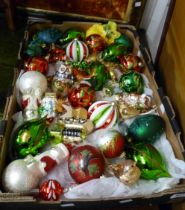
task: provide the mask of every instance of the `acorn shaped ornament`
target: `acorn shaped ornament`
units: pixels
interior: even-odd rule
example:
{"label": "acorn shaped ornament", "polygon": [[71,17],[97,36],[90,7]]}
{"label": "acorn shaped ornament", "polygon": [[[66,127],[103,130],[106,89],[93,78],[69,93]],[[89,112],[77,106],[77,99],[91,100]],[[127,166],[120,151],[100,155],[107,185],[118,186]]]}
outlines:
{"label": "acorn shaped ornament", "polygon": [[84,59],[88,57],[89,53],[89,51],[87,45],[82,41],[77,40],[79,39],[74,39],[74,40],[70,42],[67,46],[66,50],[66,54],[69,59],[73,61],[80,62]]}
{"label": "acorn shaped ornament", "polygon": [[114,102],[106,101],[98,101],[94,103],[89,107],[88,112],[89,118],[93,123],[95,127],[95,129],[111,128],[116,124],[118,120],[119,114],[117,107],[117,106]]}

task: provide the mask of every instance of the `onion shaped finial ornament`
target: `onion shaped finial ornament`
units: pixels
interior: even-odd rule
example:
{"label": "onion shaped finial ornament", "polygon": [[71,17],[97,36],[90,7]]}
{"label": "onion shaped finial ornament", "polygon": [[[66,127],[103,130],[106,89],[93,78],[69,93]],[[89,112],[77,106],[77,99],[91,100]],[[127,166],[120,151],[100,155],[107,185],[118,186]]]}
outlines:
{"label": "onion shaped finial ornament", "polygon": [[98,101],[94,103],[89,107],[88,112],[89,118],[93,123],[95,127],[95,129],[111,128],[112,127],[116,124],[118,120],[119,114],[117,106],[115,102],[105,101]]}
{"label": "onion shaped finial ornament", "polygon": [[69,43],[66,49],[66,54],[69,59],[73,61],[80,62],[84,59],[88,57],[89,53],[89,51],[87,45],[82,41],[77,40],[79,39],[75,39]]}

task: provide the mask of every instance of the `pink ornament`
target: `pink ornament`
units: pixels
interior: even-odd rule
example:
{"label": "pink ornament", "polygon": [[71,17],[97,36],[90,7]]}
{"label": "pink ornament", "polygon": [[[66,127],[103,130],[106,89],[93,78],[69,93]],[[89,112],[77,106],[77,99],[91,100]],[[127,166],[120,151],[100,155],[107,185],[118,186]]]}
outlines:
{"label": "pink ornament", "polygon": [[84,42],[77,40],[79,39],[75,39],[69,43],[66,49],[66,54],[69,59],[77,62],[81,62],[84,59],[88,57],[89,53],[89,51],[87,46]]}
{"label": "pink ornament", "polygon": [[96,129],[109,128],[113,127],[116,123],[118,121],[119,113],[116,105],[114,102],[106,101],[98,101],[94,103],[89,107],[88,112],[89,119],[92,121]]}
{"label": "pink ornament", "polygon": [[52,200],[57,201],[63,193],[64,189],[60,184],[58,181],[54,180],[48,180],[46,181],[40,186],[39,191],[39,195],[40,195],[42,199],[47,201]]}

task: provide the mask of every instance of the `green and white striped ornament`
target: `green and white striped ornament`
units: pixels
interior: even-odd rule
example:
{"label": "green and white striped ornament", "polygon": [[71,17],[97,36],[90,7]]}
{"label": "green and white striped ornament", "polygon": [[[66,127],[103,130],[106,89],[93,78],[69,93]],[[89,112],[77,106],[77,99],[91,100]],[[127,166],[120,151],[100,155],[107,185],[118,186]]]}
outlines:
{"label": "green and white striped ornament", "polygon": [[87,45],[82,41],[77,40],[79,39],[75,39],[69,43],[66,49],[66,54],[69,59],[73,61],[80,62],[84,59],[88,57],[89,53],[89,51]]}
{"label": "green and white striped ornament", "polygon": [[116,124],[118,120],[119,114],[117,106],[114,102],[106,101],[98,101],[94,103],[89,107],[88,112],[89,119],[92,121],[95,127],[95,129],[111,128]]}

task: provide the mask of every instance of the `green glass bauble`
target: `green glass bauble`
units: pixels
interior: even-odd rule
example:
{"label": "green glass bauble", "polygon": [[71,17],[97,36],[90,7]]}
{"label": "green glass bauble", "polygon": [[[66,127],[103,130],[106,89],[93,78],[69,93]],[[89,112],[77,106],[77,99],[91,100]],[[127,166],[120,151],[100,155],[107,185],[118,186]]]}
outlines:
{"label": "green glass bauble", "polygon": [[26,122],[18,128],[18,130],[16,133],[16,138],[14,143],[14,147],[17,153],[17,156],[23,158],[30,154],[33,155],[34,155],[38,154],[39,150],[40,149],[45,145],[48,139],[49,135],[48,127],[46,121],[45,117],[44,119],[36,120],[34,120]]}
{"label": "green glass bauble", "polygon": [[92,73],[92,77],[89,79],[88,80],[91,84],[93,89],[96,91],[102,90],[104,86],[108,81],[108,80],[110,77],[109,78],[109,74],[105,67],[101,62],[97,61],[96,62],[92,62],[90,66],[91,72]]}
{"label": "green glass bauble", "polygon": [[141,177],[145,179],[151,180],[155,180],[162,177],[170,177],[170,175],[167,170],[166,167],[166,166],[161,155],[157,149],[153,146],[149,144],[143,144],[145,145],[138,144],[140,145],[135,145],[132,147],[132,151],[129,151],[129,155],[137,164],[141,171]]}
{"label": "green glass bauble", "polygon": [[122,55],[126,55],[128,53],[127,49],[124,45],[120,44],[113,44],[109,46],[103,51],[102,55],[102,59],[105,61],[110,61],[115,62],[117,61],[117,57]]}
{"label": "green glass bauble", "polygon": [[125,92],[130,93],[135,93],[142,94],[144,90],[144,81],[141,75],[141,74],[138,73],[133,71],[129,71],[125,73],[121,76],[121,77],[119,81],[119,85],[121,89]]}
{"label": "green glass bauble", "polygon": [[129,52],[131,52],[133,49],[133,43],[131,39],[125,34],[121,34],[118,38],[113,41],[117,44],[121,44],[126,47]]}
{"label": "green glass bauble", "polygon": [[139,143],[153,143],[160,138],[161,134],[165,131],[165,123],[163,119],[160,116],[152,114],[148,114],[146,115],[140,116],[136,118],[128,128],[128,134],[134,142]]}
{"label": "green glass bauble", "polygon": [[85,38],[85,33],[82,31],[78,29],[72,28],[68,29],[64,32],[64,33],[62,37],[62,39],[60,39],[60,42],[63,44],[69,43],[71,41],[76,38],[80,40],[84,40]]}

